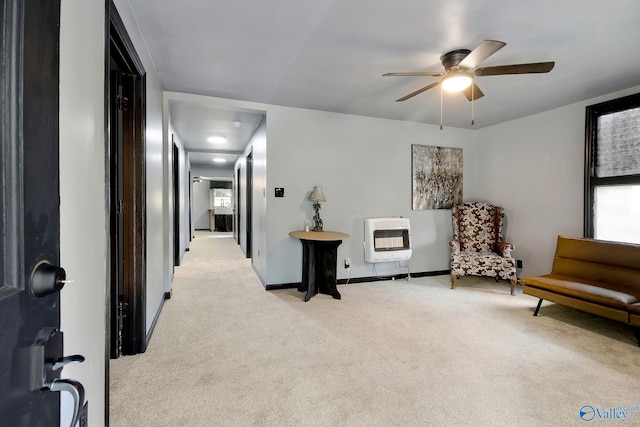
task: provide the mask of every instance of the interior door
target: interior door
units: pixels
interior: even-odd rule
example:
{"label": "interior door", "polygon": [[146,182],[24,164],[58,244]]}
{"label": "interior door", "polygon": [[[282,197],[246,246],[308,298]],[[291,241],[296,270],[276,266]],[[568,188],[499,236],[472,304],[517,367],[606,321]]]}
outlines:
{"label": "interior door", "polygon": [[60,421],[60,390],[72,393],[75,405],[73,421],[83,420],[84,390],[78,382],[59,378],[65,363],[84,360],[81,356],[63,357],[63,336],[60,330],[60,291],[65,283],[65,272],[59,265],[60,218],[59,209],[59,46],[60,0],[0,0],[1,46],[1,107],[0,122],[2,182],[1,201],[4,215],[0,215],[2,252],[0,274],[3,280],[0,284],[0,426],[58,426]]}
{"label": "interior door", "polygon": [[253,154],[251,151],[246,158],[246,230],[246,251],[245,256],[248,258],[252,258],[252,223],[253,179]]}

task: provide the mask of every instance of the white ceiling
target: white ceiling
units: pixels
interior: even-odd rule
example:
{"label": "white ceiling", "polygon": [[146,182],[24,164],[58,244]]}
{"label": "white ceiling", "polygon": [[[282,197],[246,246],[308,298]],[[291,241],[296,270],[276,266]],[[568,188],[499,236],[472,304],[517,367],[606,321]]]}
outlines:
{"label": "white ceiling", "polygon": [[[191,164],[214,165],[220,167],[228,167],[232,166],[247,144],[263,117],[263,113],[247,111],[236,111],[224,110],[172,100],[169,104],[170,115],[175,129],[190,158]],[[227,142],[219,143],[208,142],[208,137],[224,137]],[[213,158],[226,160],[224,163],[216,163]]]}
{"label": "white ceiling", "polygon": [[[384,72],[441,71],[440,54],[459,48],[473,49],[485,39],[502,40],[508,45],[483,62],[483,66],[550,61],[557,63],[549,74],[537,74],[477,77],[477,83],[486,96],[474,102],[475,128],[481,128],[635,86],[640,84],[640,0],[539,0],[526,2],[509,0],[280,0],[260,1],[204,0],[129,0],[163,86],[167,90],[270,104],[435,124],[440,123],[440,89],[432,89],[404,102],[394,102],[399,98],[438,79],[433,77],[381,77]],[[209,120],[209,111],[172,104],[173,123],[187,147],[200,142],[219,117]],[[444,127],[471,128],[471,105],[462,94],[444,94]],[[237,112],[219,112],[230,119]]]}

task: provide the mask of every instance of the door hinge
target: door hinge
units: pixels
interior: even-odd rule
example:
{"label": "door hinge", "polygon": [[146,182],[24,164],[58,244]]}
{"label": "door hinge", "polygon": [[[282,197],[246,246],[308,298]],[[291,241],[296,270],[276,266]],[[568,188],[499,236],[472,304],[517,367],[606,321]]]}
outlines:
{"label": "door hinge", "polygon": [[120,302],[118,305],[118,317],[121,318],[127,317],[128,314],[129,304],[125,302]]}
{"label": "door hinge", "polygon": [[116,201],[116,207],[115,205],[116,214],[120,214],[123,213],[123,200],[120,200]]}
{"label": "door hinge", "polygon": [[117,96],[116,99],[116,106],[119,110],[123,111],[127,111],[128,109],[128,101],[129,101],[127,97],[119,96]]}

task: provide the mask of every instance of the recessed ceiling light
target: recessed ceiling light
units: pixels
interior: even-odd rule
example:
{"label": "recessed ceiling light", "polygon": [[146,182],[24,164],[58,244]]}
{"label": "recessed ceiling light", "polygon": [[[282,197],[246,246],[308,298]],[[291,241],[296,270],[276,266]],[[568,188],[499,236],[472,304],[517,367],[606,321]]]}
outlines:
{"label": "recessed ceiling light", "polygon": [[221,158],[214,158],[213,161],[217,163],[225,163],[226,161],[225,159]]}
{"label": "recessed ceiling light", "polygon": [[222,136],[212,136],[208,138],[207,141],[211,143],[225,143],[227,142],[227,138]]}
{"label": "recessed ceiling light", "polygon": [[234,120],[232,123],[232,125],[236,128],[240,127],[242,124],[243,123],[239,120]]}

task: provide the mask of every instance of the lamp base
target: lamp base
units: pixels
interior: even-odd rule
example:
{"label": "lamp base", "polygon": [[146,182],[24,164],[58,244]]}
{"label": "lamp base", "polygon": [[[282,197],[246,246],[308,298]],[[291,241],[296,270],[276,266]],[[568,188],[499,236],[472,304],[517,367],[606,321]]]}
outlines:
{"label": "lamp base", "polygon": [[313,218],[314,224],[312,231],[323,231],[323,222],[319,215],[320,205],[320,204],[316,202],[313,206],[315,211],[315,214]]}

